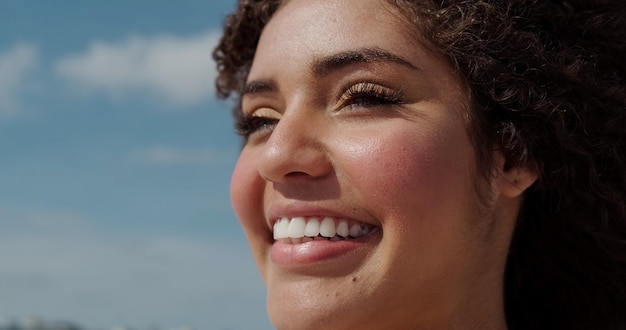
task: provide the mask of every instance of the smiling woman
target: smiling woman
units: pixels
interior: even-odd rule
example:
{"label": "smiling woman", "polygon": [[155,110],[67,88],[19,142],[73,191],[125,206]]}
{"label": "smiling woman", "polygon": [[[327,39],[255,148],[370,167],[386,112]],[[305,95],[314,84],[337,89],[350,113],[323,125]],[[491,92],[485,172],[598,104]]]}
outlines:
{"label": "smiling woman", "polygon": [[278,329],[313,329],[323,325],[330,329],[618,329],[626,326],[626,218],[625,211],[626,93],[623,38],[626,34],[624,3],[559,2],[439,1],[327,0],[241,1],[236,12],[227,19],[224,37],[214,53],[219,68],[218,91],[223,98],[235,92],[240,100],[235,110],[236,125],[245,142],[231,182],[231,198],[268,290],[268,313]]}

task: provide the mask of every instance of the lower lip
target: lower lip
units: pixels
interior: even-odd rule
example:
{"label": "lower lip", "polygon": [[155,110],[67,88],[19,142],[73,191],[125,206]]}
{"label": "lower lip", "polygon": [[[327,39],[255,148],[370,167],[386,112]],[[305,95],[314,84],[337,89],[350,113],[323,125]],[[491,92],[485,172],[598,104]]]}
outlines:
{"label": "lower lip", "polygon": [[364,246],[367,241],[369,241],[374,233],[370,233],[369,235],[356,239],[332,241],[328,240],[316,240],[298,244],[291,244],[275,241],[271,248],[271,261],[277,265],[287,267],[295,267],[335,259],[349,254]]}

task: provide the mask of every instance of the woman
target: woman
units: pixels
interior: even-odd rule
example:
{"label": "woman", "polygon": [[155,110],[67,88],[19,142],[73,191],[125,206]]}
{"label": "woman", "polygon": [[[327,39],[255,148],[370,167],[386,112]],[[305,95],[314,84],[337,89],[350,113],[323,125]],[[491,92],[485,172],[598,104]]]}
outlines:
{"label": "woman", "polygon": [[213,56],[219,65],[218,92],[224,98],[235,92],[237,129],[246,139],[230,185],[232,201],[268,290],[268,313],[277,329],[514,329],[626,329],[626,167],[626,63],[626,10],[623,1],[548,1],[268,0],[262,1],[240,0],[237,10],[227,19],[223,38]]}

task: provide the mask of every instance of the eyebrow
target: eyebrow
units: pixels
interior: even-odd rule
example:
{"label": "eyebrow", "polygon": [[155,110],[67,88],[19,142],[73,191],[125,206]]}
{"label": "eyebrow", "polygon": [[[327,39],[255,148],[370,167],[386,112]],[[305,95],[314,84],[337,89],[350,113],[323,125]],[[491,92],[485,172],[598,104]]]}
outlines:
{"label": "eyebrow", "polygon": [[275,84],[271,81],[267,80],[256,80],[246,83],[241,91],[240,95],[243,96],[247,94],[251,94],[267,92],[276,90]]}
{"label": "eyebrow", "polygon": [[323,76],[351,65],[362,63],[385,62],[389,62],[399,64],[413,70],[421,71],[420,69],[405,59],[399,56],[377,47],[373,47],[371,48],[364,48],[342,52],[318,59],[312,64],[311,69],[316,76]]}
{"label": "eyebrow", "polygon": [[[407,60],[399,56],[377,47],[363,48],[356,50],[345,51],[316,59],[311,65],[311,70],[315,76],[320,77],[327,75],[333,72],[349,66],[361,63],[390,62],[404,66],[413,70],[423,71]],[[271,80],[254,80],[245,84],[241,91],[240,96],[259,93],[275,91],[276,87],[275,83]]]}

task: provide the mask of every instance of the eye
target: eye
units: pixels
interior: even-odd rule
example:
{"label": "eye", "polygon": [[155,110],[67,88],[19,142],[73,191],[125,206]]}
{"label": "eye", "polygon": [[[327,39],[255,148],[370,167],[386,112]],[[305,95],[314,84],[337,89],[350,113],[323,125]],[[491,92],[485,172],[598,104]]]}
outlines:
{"label": "eye", "polygon": [[247,115],[237,122],[236,127],[237,134],[246,138],[255,133],[264,130],[271,130],[277,124],[278,120],[273,118],[264,117],[251,115]]}
{"label": "eye", "polygon": [[363,108],[368,108],[389,105],[399,105],[404,103],[404,96],[401,90],[393,89],[376,83],[364,82],[350,86],[341,97],[339,103],[341,109],[347,108],[350,109],[354,107]]}
{"label": "eye", "polygon": [[252,135],[258,132],[265,131],[271,131],[275,127],[279,120],[280,114],[274,110],[267,108],[263,108],[251,114],[246,114],[238,119],[236,123],[236,128],[237,134],[247,139]]}

